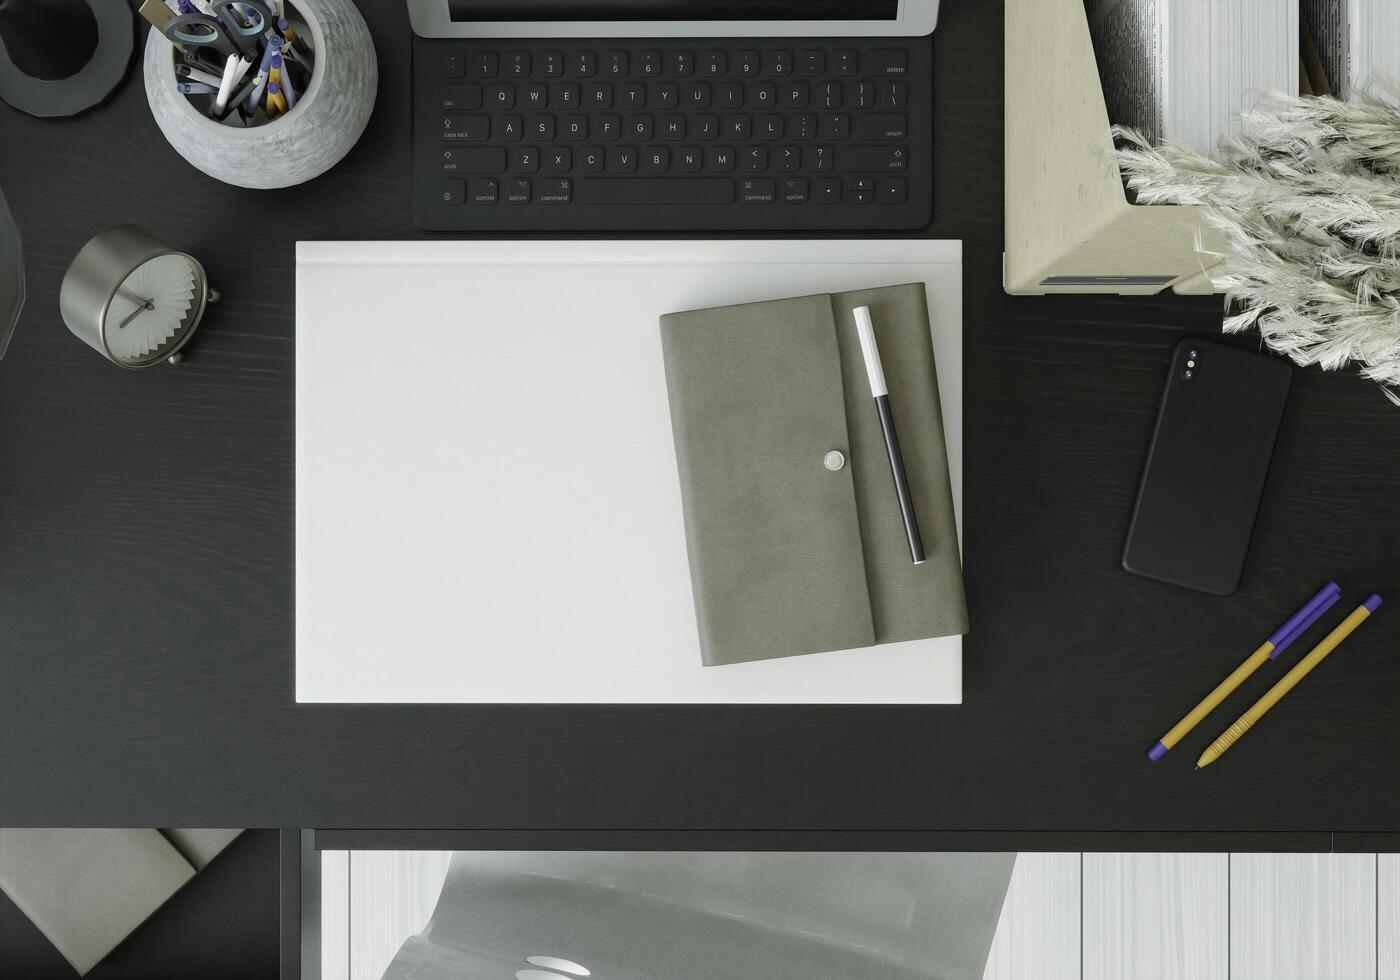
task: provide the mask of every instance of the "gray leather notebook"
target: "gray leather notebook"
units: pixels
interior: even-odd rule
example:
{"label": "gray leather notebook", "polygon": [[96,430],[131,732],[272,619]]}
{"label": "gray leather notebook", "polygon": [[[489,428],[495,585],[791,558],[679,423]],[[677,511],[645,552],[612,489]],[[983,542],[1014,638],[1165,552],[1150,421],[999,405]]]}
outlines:
{"label": "gray leather notebook", "polygon": [[[709,666],[964,633],[968,626],[927,304],[923,283],[911,284],[668,314],[660,322],[701,650]],[[868,385],[851,310],[869,305],[927,560],[916,567],[911,561],[877,411]]]}

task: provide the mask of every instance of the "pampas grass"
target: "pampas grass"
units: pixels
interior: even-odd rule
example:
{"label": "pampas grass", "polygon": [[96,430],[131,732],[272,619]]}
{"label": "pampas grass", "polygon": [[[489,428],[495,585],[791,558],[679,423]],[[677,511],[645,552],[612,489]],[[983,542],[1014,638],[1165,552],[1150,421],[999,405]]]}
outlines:
{"label": "pampas grass", "polygon": [[1356,362],[1362,375],[1378,382],[1389,400],[1400,406],[1400,85],[1387,83],[1345,102],[1329,97],[1268,95],[1243,116],[1242,135],[1222,141],[1218,160],[1175,141],[1153,147],[1137,132],[1115,126],[1120,167],[1141,204],[1199,204],[1208,223],[1220,231],[1227,245],[1224,253],[1205,252],[1198,234],[1197,250],[1221,262],[1210,272],[1214,286],[1226,292],[1225,332],[1256,329],[1269,347],[1300,365],[1317,364],[1330,371]]}

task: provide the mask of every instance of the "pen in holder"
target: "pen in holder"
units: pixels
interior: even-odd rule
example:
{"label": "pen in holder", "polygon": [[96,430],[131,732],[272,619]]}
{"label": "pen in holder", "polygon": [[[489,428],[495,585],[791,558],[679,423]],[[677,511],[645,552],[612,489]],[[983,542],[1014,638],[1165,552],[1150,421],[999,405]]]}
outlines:
{"label": "pen in holder", "polygon": [[153,117],[170,144],[193,166],[217,180],[243,187],[265,189],[297,185],[325,172],[347,154],[363,132],[373,108],[379,78],[372,39],[353,0],[217,0],[196,6],[187,0],[146,0],[140,11],[152,25],[144,56],[145,85]]}

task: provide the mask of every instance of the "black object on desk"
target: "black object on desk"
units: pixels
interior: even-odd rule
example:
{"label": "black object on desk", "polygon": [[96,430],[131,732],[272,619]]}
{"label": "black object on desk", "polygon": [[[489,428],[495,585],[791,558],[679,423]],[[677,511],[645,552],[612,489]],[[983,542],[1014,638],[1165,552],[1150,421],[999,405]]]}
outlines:
{"label": "black object on desk", "polygon": [[1122,559],[1124,568],[1133,573],[1217,595],[1231,595],[1238,588],[1293,372],[1287,362],[1278,358],[1245,352],[1216,343],[1187,338],[1174,351]]}
{"label": "black object on desk", "polygon": [[835,38],[555,39],[453,40],[414,38],[414,216],[419,227],[430,230],[591,231],[914,229],[928,224],[932,211],[931,39],[850,37]]}

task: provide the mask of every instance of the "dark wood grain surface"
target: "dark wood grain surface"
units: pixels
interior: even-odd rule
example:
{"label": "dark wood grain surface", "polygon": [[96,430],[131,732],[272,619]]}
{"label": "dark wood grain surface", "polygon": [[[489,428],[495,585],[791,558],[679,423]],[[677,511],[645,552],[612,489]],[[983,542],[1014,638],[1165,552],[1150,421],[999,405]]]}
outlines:
{"label": "dark wood grain surface", "polygon": [[[993,2],[946,2],[935,42],[936,219],[928,235],[965,241],[965,568],[973,630],[965,645],[965,704],[955,707],[298,706],[293,700],[293,243],[299,239],[418,238],[409,218],[409,30],[402,0],[361,0],[380,54],[381,89],[371,128],[342,165],[304,188],[258,194],[220,185],[189,169],[155,129],[136,73],[110,104],[74,121],[39,122],[0,106],[0,180],[27,240],[30,300],[0,374],[0,819],[4,824],[463,828],[496,830],[1266,832],[1400,832],[1400,411],[1354,375],[1298,372],[1241,592],[1215,599],[1126,575],[1118,558],[1170,350],[1177,338],[1218,332],[1221,302],[1213,298],[1007,297],[1002,291],[1002,7]],[[57,289],[66,264],[89,235],[126,220],[144,224],[202,258],[224,296],[179,367],[127,373],[106,363],[69,334],[57,315]],[[1349,606],[1374,589],[1391,601],[1218,765],[1193,773],[1193,756],[1225,722],[1215,717],[1161,764],[1147,764],[1143,752],[1193,702],[1329,577],[1341,582]],[[1278,673],[1263,670],[1230,705],[1248,704]],[[370,356],[393,357],[393,332]]]}

